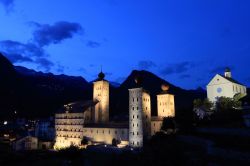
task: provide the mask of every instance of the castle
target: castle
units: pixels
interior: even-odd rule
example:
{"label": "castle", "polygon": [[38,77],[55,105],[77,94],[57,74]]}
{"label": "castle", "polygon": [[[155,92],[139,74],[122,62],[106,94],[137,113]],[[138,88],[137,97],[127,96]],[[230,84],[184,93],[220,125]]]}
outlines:
{"label": "castle", "polygon": [[115,142],[121,146],[125,146],[129,145],[130,147],[137,148],[143,147],[143,141],[149,138],[161,129],[163,117],[175,117],[175,110],[174,95],[167,93],[169,87],[166,85],[162,85],[162,92],[157,95],[157,109],[158,116],[151,116],[151,100],[150,95],[141,85],[141,81],[139,78],[135,78],[136,83],[136,87],[129,89],[129,121],[125,123],[110,122],[109,117],[109,82],[103,78],[105,78],[104,73],[100,72],[97,79],[93,84],[93,100],[75,102],[64,105],[64,109],[62,111],[55,114],[55,149],[58,149],[68,147],[72,145],[79,146],[84,138],[93,144],[112,144]]}

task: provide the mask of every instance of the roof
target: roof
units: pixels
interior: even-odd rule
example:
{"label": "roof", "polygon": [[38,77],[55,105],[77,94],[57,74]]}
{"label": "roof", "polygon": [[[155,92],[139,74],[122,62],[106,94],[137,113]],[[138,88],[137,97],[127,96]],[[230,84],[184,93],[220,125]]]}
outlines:
{"label": "roof", "polygon": [[233,83],[235,83],[243,86],[245,86],[232,78],[226,77],[222,75],[219,74],[220,76],[224,78]]}
{"label": "roof", "polygon": [[59,113],[65,113],[65,111],[68,111],[70,113],[78,113],[86,111],[89,107],[92,107],[96,105],[99,101],[97,100],[89,100],[85,101],[76,101],[71,103],[65,104],[63,109],[58,112]]}
{"label": "roof", "polygon": [[157,116],[152,116],[151,119],[151,121],[163,121],[163,117]]}

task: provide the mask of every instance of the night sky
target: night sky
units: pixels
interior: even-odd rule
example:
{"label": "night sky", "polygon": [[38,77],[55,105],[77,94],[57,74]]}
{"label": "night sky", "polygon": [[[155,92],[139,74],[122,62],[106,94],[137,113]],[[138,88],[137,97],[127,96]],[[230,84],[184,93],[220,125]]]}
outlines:
{"label": "night sky", "polygon": [[186,89],[194,89],[200,86],[204,87],[216,73],[223,73],[226,66],[231,67],[233,78],[250,87],[250,1],[246,0],[129,0],[12,0],[0,0],[0,49],[15,65],[19,65],[39,71],[78,76],[82,76],[89,81],[94,80],[102,67],[108,80],[121,83],[130,73],[134,69],[151,71],[169,82]]}

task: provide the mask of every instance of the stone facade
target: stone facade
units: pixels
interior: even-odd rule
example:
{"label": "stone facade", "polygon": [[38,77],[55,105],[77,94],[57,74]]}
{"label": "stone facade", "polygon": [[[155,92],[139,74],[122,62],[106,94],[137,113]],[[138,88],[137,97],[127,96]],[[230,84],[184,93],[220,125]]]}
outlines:
{"label": "stone facade", "polygon": [[93,93],[93,100],[95,100],[99,101],[95,106],[94,118],[94,122],[97,123],[105,123],[109,122],[109,82],[104,80],[101,80],[94,82]]}
{"label": "stone facade", "polygon": [[148,139],[157,132],[160,131],[162,125],[163,117],[175,117],[174,96],[170,94],[162,93],[157,96],[158,106],[158,116],[151,118],[151,101],[150,94],[141,87],[129,89],[129,121],[125,123],[119,123],[109,122],[109,82],[104,79],[104,74],[100,72],[98,80],[94,82],[93,91],[93,100],[91,101],[70,103],[64,106],[63,111],[55,115],[55,129],[56,133],[55,144],[55,149],[58,149],[68,147],[72,145],[80,146],[84,138],[93,144],[99,143],[104,144],[113,144],[114,141],[119,144],[128,145],[135,148],[139,148],[143,147],[143,140]]}

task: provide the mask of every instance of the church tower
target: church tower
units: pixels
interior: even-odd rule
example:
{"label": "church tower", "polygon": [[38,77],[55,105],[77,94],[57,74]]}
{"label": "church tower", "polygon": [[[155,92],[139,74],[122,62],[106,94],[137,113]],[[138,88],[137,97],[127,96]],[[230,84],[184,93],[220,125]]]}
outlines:
{"label": "church tower", "polygon": [[98,76],[98,78],[93,84],[93,100],[98,102],[95,106],[94,112],[92,113],[93,121],[96,123],[105,123],[109,122],[109,82],[104,79],[105,75],[102,71],[101,71]]}
{"label": "church tower", "polygon": [[151,120],[151,101],[149,93],[147,93],[140,85],[140,81],[138,77],[135,79],[137,86],[136,88],[129,89],[129,145],[132,147],[138,148],[143,147],[143,139],[146,138],[150,137],[151,129],[151,124],[150,126]]}
{"label": "church tower", "polygon": [[228,68],[226,68],[225,71],[224,76],[227,78],[232,78],[231,70]]}
{"label": "church tower", "polygon": [[157,96],[157,102],[158,116],[161,117],[174,117],[175,115],[175,108],[174,95],[168,93],[169,87],[168,85],[163,84],[161,88],[162,88],[162,92],[158,95]]}

